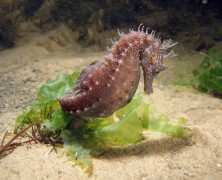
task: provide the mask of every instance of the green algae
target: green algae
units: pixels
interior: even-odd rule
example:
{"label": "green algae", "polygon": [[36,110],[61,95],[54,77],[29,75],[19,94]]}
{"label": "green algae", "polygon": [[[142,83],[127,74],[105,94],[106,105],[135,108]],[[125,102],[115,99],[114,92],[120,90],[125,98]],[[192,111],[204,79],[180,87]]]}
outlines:
{"label": "green algae", "polygon": [[114,145],[122,146],[123,145],[139,143],[142,139],[142,132],[145,130],[157,131],[173,137],[186,138],[190,137],[191,133],[185,126],[187,120],[181,117],[177,124],[172,124],[167,116],[163,115],[156,115],[157,111],[152,104],[148,104],[144,99],[144,93],[140,93],[133,97],[133,98],[129,104],[115,112],[112,116],[105,118],[85,118],[84,121],[87,122],[71,132],[68,128],[71,122],[79,119],[80,117],[73,115],[69,115],[62,111],[57,99],[72,90],[82,70],[77,70],[70,75],[66,74],[61,75],[58,79],[42,86],[39,90],[36,102],[27,108],[27,110],[17,118],[15,126],[15,133],[35,122],[40,122],[46,133],[59,132],[60,142],[55,143],[62,143],[65,150],[69,155],[70,159],[80,166],[86,167],[87,173],[92,174],[92,153],[101,153],[108,147]]}

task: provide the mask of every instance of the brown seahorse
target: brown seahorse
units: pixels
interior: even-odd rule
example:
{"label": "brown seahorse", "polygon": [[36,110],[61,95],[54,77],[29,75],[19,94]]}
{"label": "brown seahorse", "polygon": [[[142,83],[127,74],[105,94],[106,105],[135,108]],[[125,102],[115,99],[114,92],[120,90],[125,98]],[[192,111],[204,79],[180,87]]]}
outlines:
{"label": "brown seahorse", "polygon": [[162,43],[160,38],[155,38],[155,30],[148,34],[148,28],[144,31],[144,27],[139,26],[137,31],[130,29],[129,33],[125,34],[119,31],[120,39],[114,43],[110,50],[110,54],[105,57],[105,62],[100,62],[98,61],[94,62],[82,72],[76,85],[73,92],[67,94],[63,97],[59,99],[62,109],[67,113],[72,114],[74,113],[83,117],[106,117],[112,115],[117,110],[129,103],[134,95],[138,85],[141,71],[140,66],[141,64],[144,76],[144,89],[145,93],[149,94],[153,92],[152,82],[154,77],[156,77],[158,73],[164,70],[163,63],[163,58],[175,55],[173,51],[168,49],[178,43],[172,43],[172,40],[164,40]]}

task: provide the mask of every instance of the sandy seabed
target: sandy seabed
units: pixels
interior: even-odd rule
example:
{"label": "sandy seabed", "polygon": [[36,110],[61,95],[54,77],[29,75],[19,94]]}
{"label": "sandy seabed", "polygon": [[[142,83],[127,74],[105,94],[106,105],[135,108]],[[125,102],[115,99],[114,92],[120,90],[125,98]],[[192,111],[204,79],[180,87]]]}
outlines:
{"label": "sandy seabed", "polygon": [[[162,72],[154,82],[154,93],[146,98],[149,102],[154,103],[160,113],[163,113],[174,119],[178,117],[185,117],[189,119],[188,126],[193,132],[193,136],[187,141],[173,138],[157,133],[146,133],[147,138],[140,143],[121,149],[107,151],[104,155],[93,159],[94,171],[90,179],[189,179],[203,179],[216,180],[222,179],[222,100],[209,95],[201,93],[191,88],[187,88],[176,87],[172,84],[172,80],[175,76],[174,72],[177,68]],[[14,123],[16,118],[25,108],[29,104],[34,102],[38,88],[43,84],[54,79],[61,73],[71,73],[75,69],[79,67],[85,66],[94,60],[103,60],[104,52],[93,53],[89,51],[84,52],[78,45],[74,45],[62,48],[52,43],[47,44],[38,36],[34,36],[21,42],[15,47],[9,50],[0,51],[0,138],[2,138],[6,129],[12,134]],[[0,179],[88,179],[88,177],[79,166],[73,167],[73,165],[63,151],[59,148],[57,153],[53,152],[49,153],[52,147],[50,146],[38,144],[26,144],[19,147],[11,153],[0,159]],[[203,56],[196,54],[183,57],[179,56],[165,61],[167,65],[181,64],[184,60],[188,61],[194,59],[201,60]],[[143,85],[141,80],[138,91],[142,91]]]}

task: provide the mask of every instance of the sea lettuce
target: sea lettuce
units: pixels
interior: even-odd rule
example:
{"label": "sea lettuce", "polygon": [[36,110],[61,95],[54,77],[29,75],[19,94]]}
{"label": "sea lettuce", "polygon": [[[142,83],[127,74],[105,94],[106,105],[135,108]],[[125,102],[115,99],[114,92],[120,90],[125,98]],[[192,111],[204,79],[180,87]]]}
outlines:
{"label": "sea lettuce", "polygon": [[59,134],[61,141],[55,143],[62,143],[65,150],[70,156],[70,159],[83,167],[87,167],[88,174],[92,172],[92,163],[91,154],[100,153],[109,146],[118,145],[134,144],[142,140],[141,136],[143,131],[146,130],[158,131],[170,136],[182,138],[186,138],[190,137],[191,133],[185,126],[187,119],[181,118],[178,124],[172,124],[167,116],[163,115],[157,115],[157,112],[153,105],[147,103],[144,99],[144,93],[140,93],[133,97],[133,98],[129,104],[115,112],[112,116],[105,118],[84,118],[85,123],[76,129],[72,130],[69,130],[69,126],[72,121],[76,121],[82,118],[75,115],[70,115],[63,112],[57,99],[73,89],[82,70],[77,70],[70,75],[66,74],[61,75],[58,79],[42,86],[39,90],[36,102],[27,108],[27,110],[17,118],[15,126],[15,133],[32,123],[39,122],[48,134],[48,132],[59,132]]}
{"label": "sea lettuce", "polygon": [[73,89],[74,86],[77,81],[79,76],[81,73],[81,69],[74,71],[71,75],[67,74],[62,74],[57,78],[59,79],[49,82],[49,83],[42,86],[40,88],[38,92],[37,101],[44,102],[46,102],[50,100],[54,100],[62,96]]}
{"label": "sea lettuce", "polygon": [[[24,128],[28,125],[38,121],[41,123],[46,123],[44,124],[49,126],[47,127],[50,129],[49,125],[50,126],[54,126],[49,124],[49,121],[54,121],[51,123],[56,123],[55,120],[56,119],[58,120],[63,117],[64,123],[68,117],[62,112],[61,111],[61,107],[57,99],[73,89],[74,86],[81,72],[81,69],[79,69],[75,71],[70,75],[68,74],[61,74],[57,79],[46,84],[40,87],[37,97],[36,102],[29,106],[27,108],[25,112],[17,118],[14,130],[16,134],[16,132],[20,129]],[[59,129],[55,127],[54,127],[54,129]]]}

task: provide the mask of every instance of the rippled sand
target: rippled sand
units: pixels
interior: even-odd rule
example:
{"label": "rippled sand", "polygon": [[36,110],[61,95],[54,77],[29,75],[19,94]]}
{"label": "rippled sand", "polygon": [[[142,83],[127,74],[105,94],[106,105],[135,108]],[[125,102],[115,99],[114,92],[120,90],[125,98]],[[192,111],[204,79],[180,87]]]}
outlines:
{"label": "rippled sand", "polygon": [[[188,126],[193,130],[193,135],[191,139],[187,141],[171,138],[158,133],[146,133],[146,139],[141,143],[121,149],[110,150],[98,158],[93,158],[94,172],[91,179],[222,179],[222,100],[199,92],[190,87],[183,88],[174,86],[171,80],[175,78],[175,72],[178,66],[176,68],[162,72],[154,82],[154,94],[147,97],[147,100],[155,104],[159,112],[163,113],[174,119],[182,116],[189,119]],[[40,38],[35,36],[25,41],[21,42],[14,48],[0,52],[0,137],[2,138],[5,131],[13,132],[13,125],[18,114],[22,112],[27,105],[35,100],[37,89],[44,83],[54,79],[61,73],[70,73],[77,67],[85,66],[94,60],[103,60],[104,52],[93,53],[88,50],[84,51],[77,45],[62,47],[55,45],[49,45]],[[61,148],[57,153],[53,152],[49,153],[52,147],[50,146],[38,144],[26,144],[18,148],[13,152],[0,160],[0,179],[86,179],[89,177],[78,166],[74,168]],[[166,64],[171,65],[178,65],[185,61],[193,60],[200,61],[203,57],[197,54],[180,56],[166,60]],[[138,92],[142,90],[143,84],[141,79]]]}

